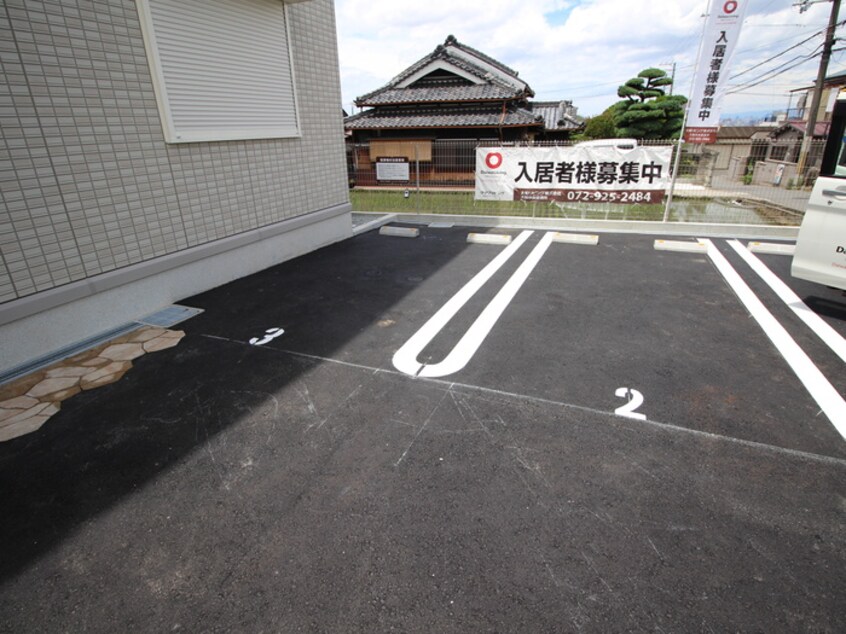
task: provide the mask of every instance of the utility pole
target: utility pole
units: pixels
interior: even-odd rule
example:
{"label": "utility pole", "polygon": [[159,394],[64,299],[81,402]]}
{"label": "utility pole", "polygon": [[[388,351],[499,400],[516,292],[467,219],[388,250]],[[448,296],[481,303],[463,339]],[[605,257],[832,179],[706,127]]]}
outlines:
{"label": "utility pole", "polygon": [[667,62],[658,64],[659,68],[660,67],[672,66],[671,77],[672,82],[669,87],[669,95],[673,94],[675,76],[676,74],[676,67],[677,63],[675,62]]}
{"label": "utility pole", "polygon": [[797,174],[801,182],[805,183],[806,173],[806,164],[814,134],[817,120],[817,112],[819,108],[825,78],[834,42],[834,36],[837,24],[841,0],[832,0],[832,8],[826,33],[816,81],[809,110],[807,125],[801,146],[799,159],[797,167]]}

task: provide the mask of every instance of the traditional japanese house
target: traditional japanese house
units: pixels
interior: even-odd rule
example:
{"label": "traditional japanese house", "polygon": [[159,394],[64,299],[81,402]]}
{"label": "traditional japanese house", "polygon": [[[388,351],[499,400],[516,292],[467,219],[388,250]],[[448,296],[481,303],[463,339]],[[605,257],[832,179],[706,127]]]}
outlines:
{"label": "traditional japanese house", "polygon": [[584,126],[584,119],[577,114],[577,108],[573,106],[572,101],[566,100],[559,101],[533,101],[529,103],[529,108],[534,114],[542,117],[544,125],[540,138],[545,141],[569,140],[571,134]]}
{"label": "traditional japanese house", "polygon": [[[356,106],[367,109],[345,119],[345,128],[352,146],[350,156],[358,185],[376,184],[382,180],[377,170],[379,162],[404,160],[414,166],[407,172],[409,180],[419,179],[424,184],[459,185],[472,184],[472,175],[475,165],[475,146],[479,143],[519,142],[545,138],[548,120],[554,126],[554,138],[565,138],[569,130],[577,130],[582,124],[570,102],[545,102],[534,109],[529,100],[535,94],[515,70],[449,36],[442,45],[401,73],[384,86],[357,99]],[[392,170],[393,177],[402,182],[402,171]]]}

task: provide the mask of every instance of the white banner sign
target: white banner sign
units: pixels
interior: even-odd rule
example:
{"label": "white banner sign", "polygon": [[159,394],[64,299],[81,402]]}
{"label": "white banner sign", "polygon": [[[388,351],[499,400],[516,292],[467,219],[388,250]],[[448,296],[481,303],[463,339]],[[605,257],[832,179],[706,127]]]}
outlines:
{"label": "white banner sign", "polygon": [[713,0],[706,25],[699,64],[696,73],[693,91],[689,105],[688,125],[684,138],[690,142],[714,142],[720,118],[720,105],[729,77],[729,70],[736,43],[739,37],[747,5],[750,0]]}
{"label": "white banner sign", "polygon": [[510,147],[476,148],[476,177],[475,200],[513,201],[602,202],[625,204],[659,204],[671,182],[670,166],[672,146],[642,146],[627,150],[611,147]]}

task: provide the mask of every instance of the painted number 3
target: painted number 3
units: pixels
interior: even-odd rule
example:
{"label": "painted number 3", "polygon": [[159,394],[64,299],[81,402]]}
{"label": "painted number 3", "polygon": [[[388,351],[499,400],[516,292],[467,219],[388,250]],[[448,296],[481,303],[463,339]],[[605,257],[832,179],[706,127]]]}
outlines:
{"label": "painted number 3", "polygon": [[616,409],[614,413],[617,415],[640,420],[646,420],[646,415],[634,411],[644,403],[644,397],[639,391],[625,387],[619,387],[614,394],[618,397],[628,399],[627,404]]}

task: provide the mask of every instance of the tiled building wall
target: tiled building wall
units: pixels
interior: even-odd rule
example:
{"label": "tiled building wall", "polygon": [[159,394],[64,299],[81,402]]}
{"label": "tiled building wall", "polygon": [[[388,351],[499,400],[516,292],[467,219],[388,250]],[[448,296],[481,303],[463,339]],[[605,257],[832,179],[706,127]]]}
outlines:
{"label": "tiled building wall", "polygon": [[166,145],[134,0],[0,0],[0,64],[3,76],[0,101],[0,303],[348,201],[333,2],[314,0],[289,6],[291,43],[302,138]]}

